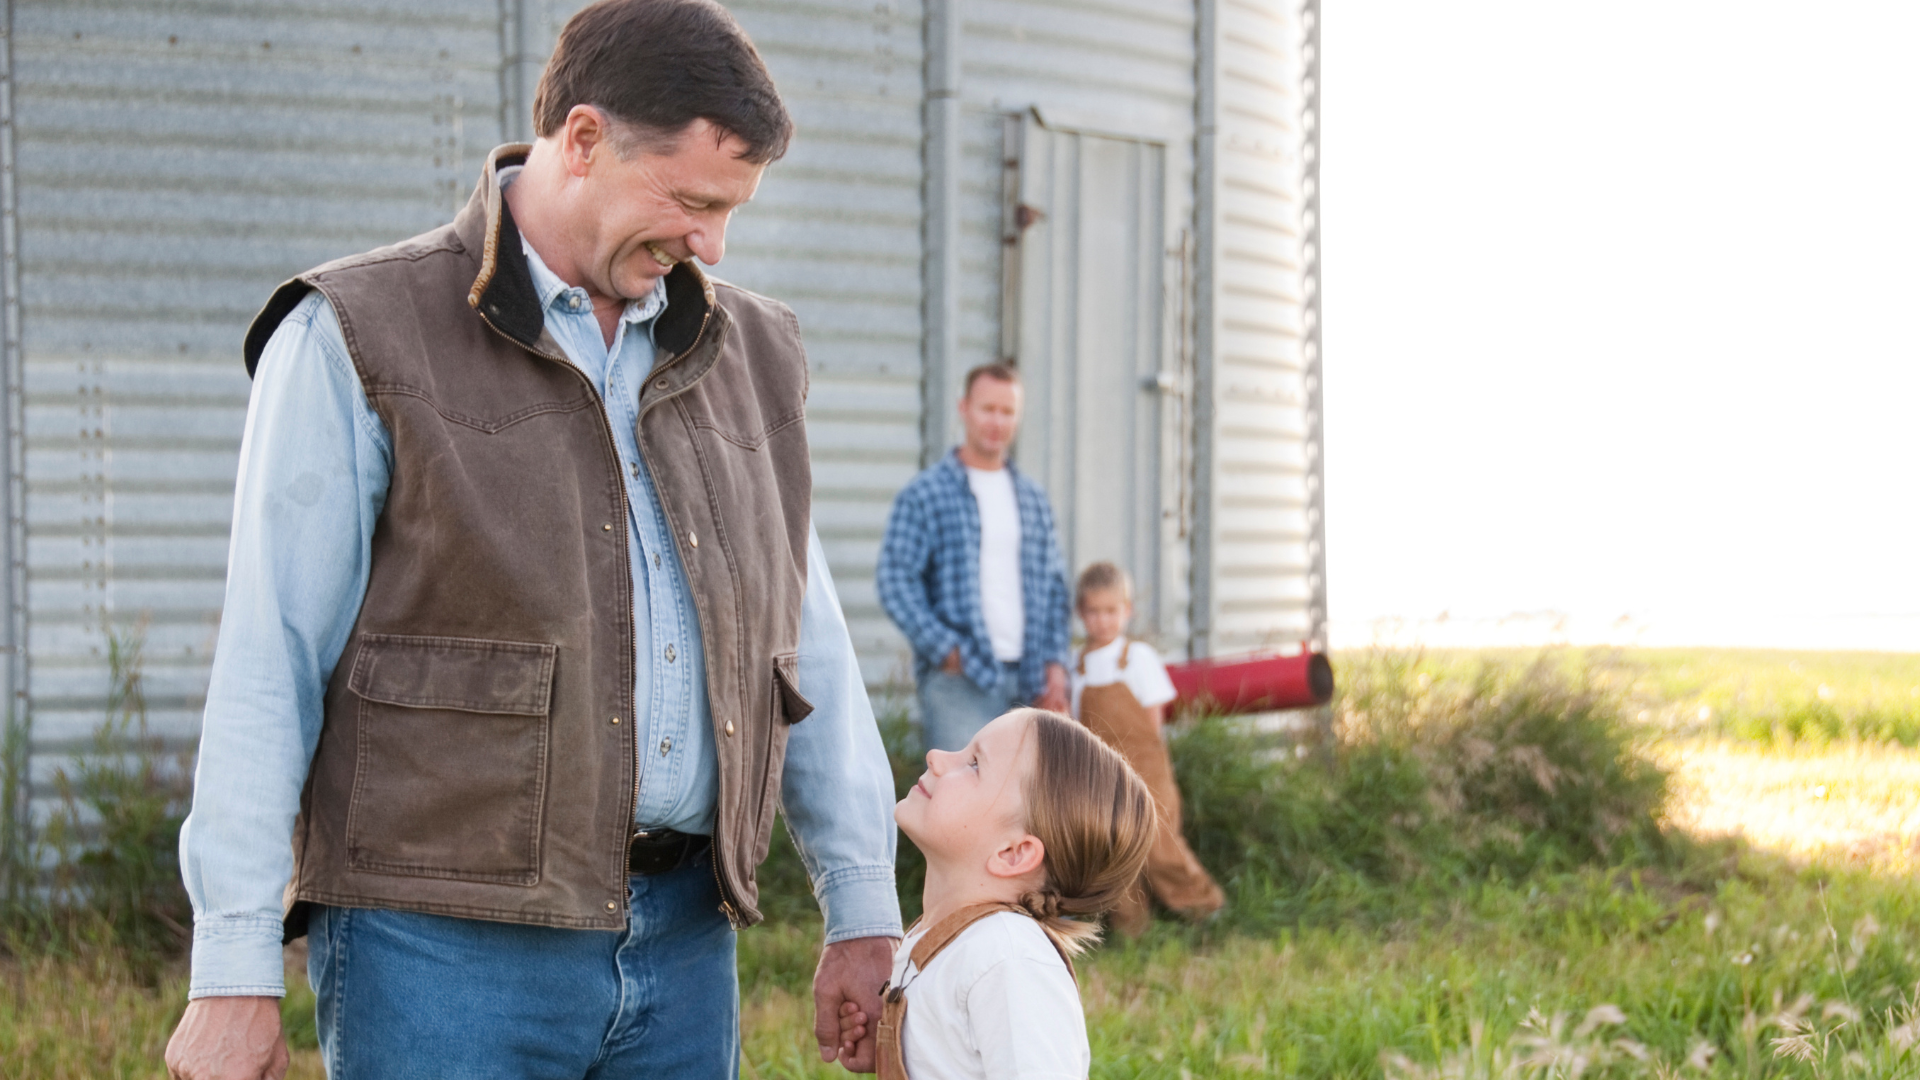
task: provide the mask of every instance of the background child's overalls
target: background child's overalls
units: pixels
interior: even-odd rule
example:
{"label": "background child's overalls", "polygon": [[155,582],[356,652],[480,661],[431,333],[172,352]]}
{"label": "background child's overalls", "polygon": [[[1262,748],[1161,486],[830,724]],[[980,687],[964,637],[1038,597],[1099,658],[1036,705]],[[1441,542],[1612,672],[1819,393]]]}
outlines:
{"label": "background child's overalls", "polygon": [[[1143,876],[1144,885],[1168,908],[1188,918],[1204,918],[1223,907],[1224,895],[1187,845],[1182,834],[1180,797],[1167,748],[1152,713],[1140,704],[1123,677],[1108,685],[1082,687],[1080,702],[1080,722],[1123,755],[1149,787],[1158,805],[1159,827]],[[1131,937],[1144,931],[1151,921],[1146,891],[1136,884],[1113,912],[1113,926]],[[1117,664],[1119,672],[1126,671],[1130,641],[1123,644]],[[1085,676],[1085,651],[1077,664],[1078,674]]]}

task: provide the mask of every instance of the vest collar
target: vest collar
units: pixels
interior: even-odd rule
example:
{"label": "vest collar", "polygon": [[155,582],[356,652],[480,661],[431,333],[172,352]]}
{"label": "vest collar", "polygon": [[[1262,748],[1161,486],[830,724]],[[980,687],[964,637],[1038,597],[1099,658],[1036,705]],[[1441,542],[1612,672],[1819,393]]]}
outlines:
{"label": "vest collar", "polygon": [[[466,299],[496,330],[530,350],[538,351],[546,320],[517,230],[500,184],[499,170],[524,164],[532,146],[524,143],[502,145],[490,153],[473,197],[454,220],[453,231],[469,252],[479,253],[479,268]],[[654,324],[654,344],[676,355],[691,349],[718,306],[712,283],[692,260],[678,262],[666,277],[667,307]]]}

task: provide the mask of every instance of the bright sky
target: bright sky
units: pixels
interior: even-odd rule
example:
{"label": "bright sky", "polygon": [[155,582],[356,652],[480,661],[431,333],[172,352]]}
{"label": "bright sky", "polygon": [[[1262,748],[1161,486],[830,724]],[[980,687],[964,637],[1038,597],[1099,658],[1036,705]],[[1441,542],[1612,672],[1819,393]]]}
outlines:
{"label": "bright sky", "polygon": [[1552,618],[1494,621],[1518,613],[1562,612],[1567,636],[1662,643],[1920,649],[1920,60],[1920,4],[1899,0],[1800,3],[1675,0],[1545,3],[1534,0],[1331,0],[1325,11],[1322,171],[1329,582],[1336,643],[1364,644],[1380,618],[1449,619],[1426,636],[1498,639],[1535,632]]}

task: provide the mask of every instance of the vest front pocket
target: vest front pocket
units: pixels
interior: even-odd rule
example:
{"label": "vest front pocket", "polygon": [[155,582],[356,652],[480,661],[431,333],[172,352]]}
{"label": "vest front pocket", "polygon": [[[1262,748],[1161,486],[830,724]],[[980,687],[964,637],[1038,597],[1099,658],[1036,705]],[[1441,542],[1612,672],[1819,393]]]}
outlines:
{"label": "vest front pocket", "polygon": [[540,875],[540,841],[546,781],[555,645],[447,637],[366,634],[360,637],[347,688],[358,697],[356,764],[347,821],[347,862],[356,871],[519,885],[536,885]]}

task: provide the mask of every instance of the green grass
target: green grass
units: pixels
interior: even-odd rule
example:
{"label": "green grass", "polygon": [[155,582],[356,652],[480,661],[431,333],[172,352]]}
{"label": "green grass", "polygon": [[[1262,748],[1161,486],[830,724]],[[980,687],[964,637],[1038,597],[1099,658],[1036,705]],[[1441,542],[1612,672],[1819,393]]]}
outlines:
{"label": "green grass", "polygon": [[[1668,730],[1760,742],[1827,742],[1850,739],[1920,746],[1920,653],[1825,652],[1690,648],[1686,649],[1567,649],[1548,654],[1563,665],[1605,671],[1604,679],[1620,688],[1642,718]],[[1453,677],[1486,661],[1512,667],[1540,654],[1517,650],[1437,650],[1418,657],[1420,668],[1438,677]],[[1367,661],[1368,653],[1351,653],[1334,658],[1341,671]]]}
{"label": "green grass", "polygon": [[[1465,1065],[1477,1039],[1483,1060],[1533,1051],[1527,1019],[1563,1017],[1561,1047],[1581,1048],[1572,1033],[1596,1006],[1615,1006],[1624,1020],[1587,1039],[1618,1058],[1587,1076],[1651,1076],[1711,1047],[1709,1069],[1683,1073],[1710,1077],[1892,1075],[1888,1012],[1905,1006],[1920,974],[1920,895],[1905,883],[1854,875],[1821,876],[1748,858],[1706,890],[1650,874],[1590,871],[1476,888],[1448,903],[1383,927],[1323,924],[1265,936],[1199,933],[1164,924],[1139,942],[1105,946],[1081,965],[1097,1078],[1210,1076],[1378,1077],[1386,1055],[1400,1054],[1416,1069]],[[749,1077],[827,1077],[836,1073],[811,1060],[806,991],[816,927],[789,923],[742,935],[742,978],[747,994]],[[1804,996],[1799,1015],[1827,1027],[1858,1013],[1820,1068],[1784,1057],[1774,1047]],[[1872,1068],[1850,1073],[1841,1058],[1865,1050]],[[1615,1043],[1630,1039],[1647,1060],[1636,1060]]]}
{"label": "green grass", "polygon": [[[156,970],[118,946],[79,943],[69,935],[58,952],[16,948],[0,961],[0,1077],[39,1080],[127,1080],[166,1077],[161,1054],[186,1005],[187,969],[178,957]],[[304,985],[294,984],[283,1008],[294,1055],[289,1080],[318,1080],[325,1075],[314,1047],[311,993]]]}
{"label": "green grass", "polygon": [[[1234,722],[1208,721],[1180,730],[1172,746],[1187,794],[1189,838],[1230,892],[1228,916],[1202,929],[1161,922],[1140,942],[1107,944],[1081,964],[1096,1077],[1800,1077],[1913,1075],[1906,1048],[1920,1032],[1911,1009],[1920,979],[1920,894],[1908,876],[1799,850],[1797,863],[1728,841],[1703,842],[1662,830],[1670,797],[1706,799],[1692,772],[1672,783],[1662,764],[1711,769],[1708,793],[1737,819],[1748,772],[1752,800],[1773,799],[1774,832],[1791,831],[1808,783],[1830,784],[1829,814],[1864,781],[1865,760],[1883,772],[1854,813],[1897,820],[1920,754],[1881,730],[1920,673],[1920,658],[1663,650],[1619,653],[1438,654],[1341,659],[1342,696],[1333,743],[1303,758]],[[17,943],[0,967],[0,1077],[156,1076],[163,1042],[183,1004],[184,963],[152,964],[90,934],[64,935],[54,951]],[[797,857],[778,829],[775,854],[761,874],[770,922],[740,936],[745,1077],[845,1076],[816,1060],[809,988],[821,928]],[[317,1076],[309,992],[297,985],[286,1006],[298,1076]],[[896,720],[886,731],[900,782],[918,771],[908,732]],[[1790,705],[1810,695],[1841,718],[1827,727],[1792,726]],[[918,906],[918,855],[902,847],[902,891],[909,917]],[[1687,756],[1704,739],[1742,739],[1738,753]],[[1829,756],[1845,775],[1773,776],[1784,764],[1825,769]],[[1832,755],[1808,757],[1823,740],[1836,740]]]}
{"label": "green grass", "polygon": [[[1566,1016],[1564,1039],[1595,1006],[1615,1005],[1625,1022],[1604,1028],[1607,1043],[1626,1037],[1646,1048],[1648,1063],[1623,1058],[1587,1076],[1655,1076],[1655,1063],[1678,1064],[1704,1042],[1714,1055],[1703,1077],[1894,1075],[1886,1014],[1903,1002],[1920,976],[1920,897],[1907,881],[1803,871],[1748,855],[1706,888],[1656,875],[1592,870],[1472,888],[1452,901],[1384,925],[1312,925],[1264,936],[1198,932],[1163,924],[1138,943],[1105,946],[1081,965],[1097,1078],[1215,1076],[1379,1077],[1385,1052],[1402,1054],[1418,1068],[1465,1058],[1478,1031],[1484,1057],[1521,1052],[1529,1013]],[[185,971],[177,966],[145,984],[109,953],[0,963],[0,1077],[150,1077],[183,1001]],[[829,1077],[846,1074],[814,1060],[808,988],[818,940],[818,920],[796,920],[749,930],[740,938],[746,1077]],[[1775,1053],[1786,1014],[1804,994],[1814,999],[1800,1014],[1816,1022],[1835,1003],[1860,1014],[1823,1072]],[[296,1050],[296,1076],[319,1076],[313,1052]],[[1874,1055],[1867,1068],[1848,1070],[1840,1059],[1859,1048]],[[290,1019],[312,1007],[305,996],[288,1002]]]}
{"label": "green grass", "polygon": [[1301,922],[1386,921],[1488,881],[1509,881],[1591,865],[1658,865],[1672,854],[1656,823],[1666,798],[1666,774],[1641,752],[1642,730],[1598,671],[1549,658],[1516,665],[1480,662],[1436,665],[1422,658],[1389,655],[1346,666],[1332,745],[1302,758],[1267,744],[1232,720],[1205,719],[1176,731],[1171,746],[1184,797],[1187,838],[1229,892],[1229,925],[1262,934]]}
{"label": "green grass", "polygon": [[1690,723],[1714,734],[1756,741],[1806,741],[1821,743],[1844,739],[1891,742],[1910,747],[1920,744],[1920,654],[1852,653],[1803,653],[1698,649],[1690,650],[1635,650],[1628,661],[1640,674],[1654,710],[1663,712],[1675,723]]}

